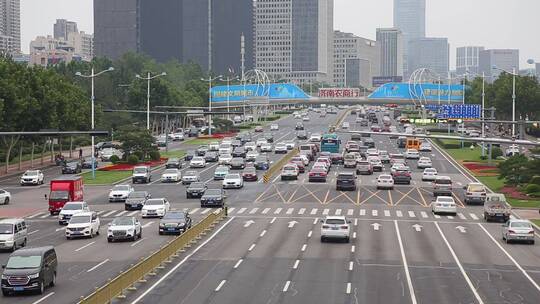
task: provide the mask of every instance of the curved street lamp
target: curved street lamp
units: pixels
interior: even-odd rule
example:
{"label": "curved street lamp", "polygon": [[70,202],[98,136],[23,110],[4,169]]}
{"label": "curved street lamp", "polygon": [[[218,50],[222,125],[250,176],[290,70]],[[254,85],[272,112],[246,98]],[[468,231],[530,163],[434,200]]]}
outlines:
{"label": "curved street lamp", "polygon": [[139,79],[148,81],[147,82],[147,130],[151,129],[150,128],[150,80],[154,79],[158,77],[165,76],[167,75],[165,71],[160,74],[156,74],[158,75],[151,76],[151,72],[147,72],[147,77],[142,77],[138,74],[134,75]]}
{"label": "curved street lamp", "polygon": [[[220,75],[213,78],[210,75],[208,79],[201,78],[200,80],[203,81],[205,81],[209,83],[209,91],[208,89],[209,97],[209,112],[211,112],[212,108],[212,91],[211,93],[212,86],[212,82],[215,81],[215,80],[223,77],[223,75]],[[208,122],[209,127],[208,134],[211,135],[212,135],[212,115],[209,115]]]}

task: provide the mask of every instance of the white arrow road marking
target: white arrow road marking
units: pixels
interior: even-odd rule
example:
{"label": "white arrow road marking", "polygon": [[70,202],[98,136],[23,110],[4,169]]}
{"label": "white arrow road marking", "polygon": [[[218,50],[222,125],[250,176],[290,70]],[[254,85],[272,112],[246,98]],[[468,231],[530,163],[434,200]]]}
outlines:
{"label": "white arrow road marking", "polygon": [[416,224],[412,226],[417,232],[420,232],[421,231],[423,226],[418,224]]}
{"label": "white arrow road marking", "polygon": [[466,228],[462,226],[457,226],[456,229],[457,229],[462,233],[466,233]]}
{"label": "white arrow road marking", "polygon": [[293,220],[294,221],[290,221],[288,224],[288,228],[293,228],[298,222]]}
{"label": "white arrow road marking", "polygon": [[374,223],[370,225],[374,227],[372,228],[376,231],[378,231],[381,225],[382,224],[377,223]]}
{"label": "white arrow road marking", "polygon": [[251,224],[256,223],[252,220],[249,220],[245,222],[244,227],[245,228],[249,227]]}

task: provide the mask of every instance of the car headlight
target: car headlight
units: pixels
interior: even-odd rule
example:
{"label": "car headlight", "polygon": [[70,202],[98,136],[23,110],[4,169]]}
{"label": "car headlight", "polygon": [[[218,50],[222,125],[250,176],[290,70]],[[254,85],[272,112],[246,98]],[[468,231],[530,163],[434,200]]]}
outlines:
{"label": "car headlight", "polygon": [[34,279],[39,278],[40,273],[39,275],[39,273],[35,273],[35,274],[28,275],[29,280],[30,279]]}
{"label": "car headlight", "polygon": [[134,229],[132,228],[131,228],[127,230],[128,234],[133,234],[134,233]]}

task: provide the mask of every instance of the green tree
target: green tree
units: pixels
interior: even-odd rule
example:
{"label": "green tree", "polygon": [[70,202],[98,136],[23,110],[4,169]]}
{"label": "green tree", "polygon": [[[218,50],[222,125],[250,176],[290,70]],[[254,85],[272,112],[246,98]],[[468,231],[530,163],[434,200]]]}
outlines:
{"label": "green tree", "polygon": [[148,130],[135,127],[125,127],[118,132],[118,140],[122,143],[121,148],[124,154],[123,158],[127,160],[129,156],[133,154],[142,154],[146,158],[150,153],[154,151],[159,151],[155,143],[155,139]]}
{"label": "green tree", "polygon": [[498,165],[500,173],[499,179],[505,178],[508,185],[515,185],[528,182],[533,175],[528,169],[530,165],[527,157],[523,155],[519,154],[511,157]]}

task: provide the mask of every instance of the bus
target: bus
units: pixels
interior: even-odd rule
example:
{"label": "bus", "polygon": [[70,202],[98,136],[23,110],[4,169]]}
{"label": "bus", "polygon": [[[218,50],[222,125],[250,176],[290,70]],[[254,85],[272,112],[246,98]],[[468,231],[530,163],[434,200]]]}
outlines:
{"label": "bus", "polygon": [[325,151],[333,153],[339,153],[341,141],[338,136],[337,134],[332,133],[330,134],[324,134],[321,141],[321,151]]}
{"label": "bus", "polygon": [[407,149],[414,149],[419,150],[420,148],[421,142],[419,139],[415,138],[408,137],[407,139],[406,146]]}

